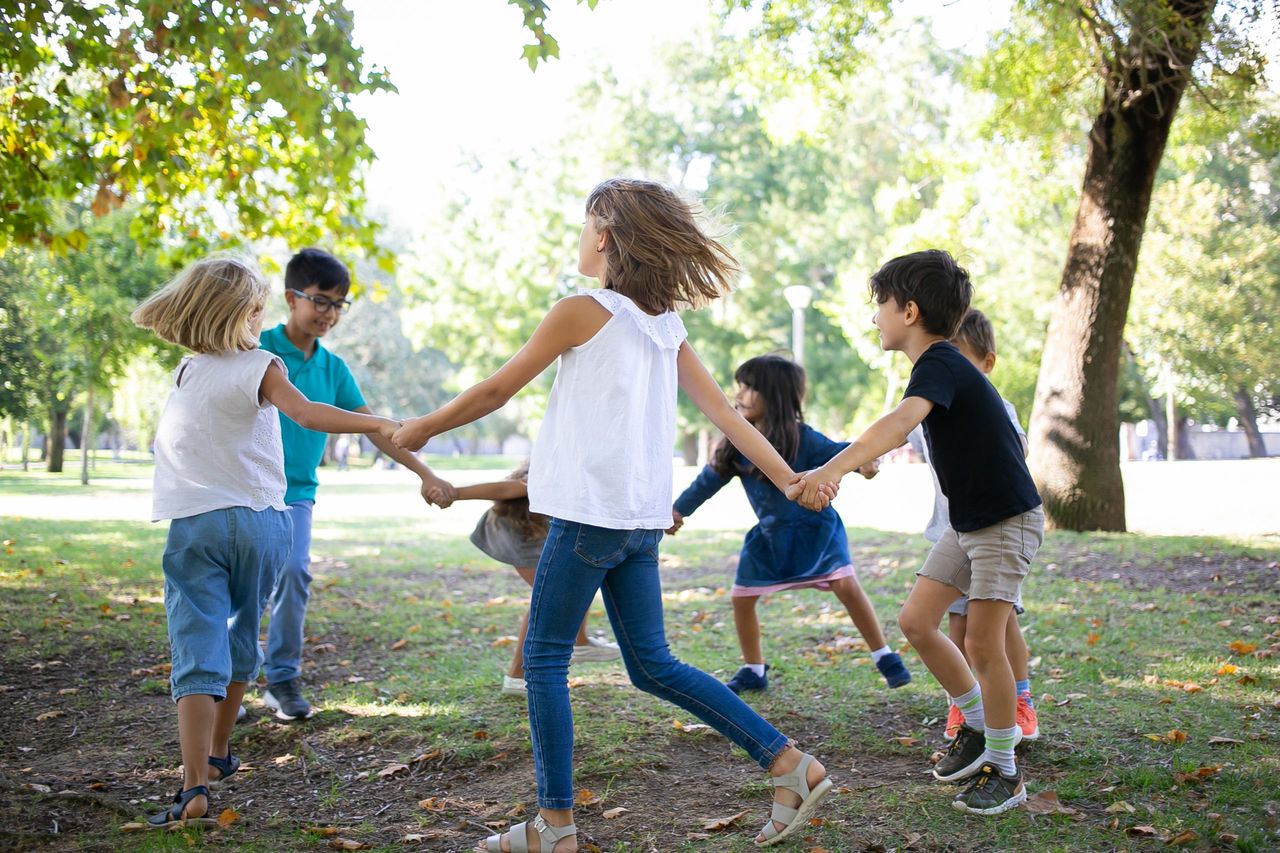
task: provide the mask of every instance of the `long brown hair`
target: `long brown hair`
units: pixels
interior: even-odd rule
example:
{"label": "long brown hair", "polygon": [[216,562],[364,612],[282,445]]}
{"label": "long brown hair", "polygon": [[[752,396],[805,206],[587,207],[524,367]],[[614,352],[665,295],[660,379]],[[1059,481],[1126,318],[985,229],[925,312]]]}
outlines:
{"label": "long brown hair", "polygon": [[[787,463],[793,463],[799,451],[804,398],[806,387],[806,375],[803,367],[783,355],[768,354],[744,361],[735,372],[735,380],[741,385],[758,393],[763,411],[763,419],[758,429]],[[744,475],[750,468],[744,470],[738,464],[739,450],[726,438],[722,438],[712,456],[711,467],[722,476]],[[763,478],[763,474],[756,470],[756,476]]]}
{"label": "long brown hair", "polygon": [[600,183],[587,198],[586,213],[596,218],[597,229],[607,231],[610,239],[606,242],[603,287],[626,295],[647,312],[659,314],[684,306],[697,308],[729,292],[740,265],[723,245],[703,231],[697,220],[698,209],[662,184],[645,180],[614,178]]}
{"label": "long brown hair", "polygon": [[[508,519],[521,536],[530,539],[540,538],[546,535],[549,527],[549,520],[547,516],[530,512],[527,494],[525,497],[494,501],[492,510],[495,515]],[[529,472],[529,463],[527,460],[508,475],[506,479],[523,481],[527,484]]]}

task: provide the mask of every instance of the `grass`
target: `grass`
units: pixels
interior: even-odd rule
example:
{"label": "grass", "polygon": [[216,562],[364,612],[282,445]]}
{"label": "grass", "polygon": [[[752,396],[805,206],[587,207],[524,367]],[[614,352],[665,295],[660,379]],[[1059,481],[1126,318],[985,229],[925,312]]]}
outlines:
{"label": "grass", "polygon": [[[1033,798],[1063,813],[1016,812],[998,819],[972,819],[948,807],[954,790],[926,776],[945,710],[940,690],[912,652],[905,657],[917,680],[889,693],[865,652],[833,641],[856,633],[832,596],[812,591],[779,594],[760,607],[774,689],[750,702],[828,764],[841,792],[790,849],[1036,850],[1156,850],[1175,840],[1186,849],[1274,850],[1280,783],[1280,670],[1272,653],[1280,650],[1280,577],[1275,540],[1052,533],[1026,586],[1026,630],[1045,739],[1022,754]],[[525,599],[516,574],[482,557],[467,543],[471,514],[359,516],[358,508],[396,486],[354,483],[326,492],[326,513],[319,515],[305,680],[321,713],[303,725],[285,726],[258,711],[235,733],[234,748],[252,768],[217,797],[241,817],[203,842],[249,850],[325,849],[335,836],[398,851],[416,833],[420,850],[470,849],[484,825],[520,820],[533,794],[526,713],[496,691]],[[198,831],[144,836],[118,832],[124,814],[153,812],[178,777],[174,720],[163,671],[167,650],[160,570],[164,526],[109,518],[19,517],[13,508],[83,491],[45,475],[0,474],[0,619],[6,640],[0,650],[0,782],[16,794],[0,811],[16,845],[57,849],[187,850]],[[718,736],[679,731],[689,715],[629,687],[619,666],[592,664],[572,671],[578,743],[576,781],[602,801],[579,810],[580,841],[607,850],[746,851],[768,797],[763,775]],[[668,637],[679,657],[726,678],[738,663],[727,591],[741,531],[688,528],[662,544]],[[849,530],[861,579],[883,619],[891,621],[926,550],[921,537],[856,527]],[[136,497],[139,466],[100,464],[90,499],[104,508]],[[33,784],[112,802],[69,807],[21,786]],[[752,813],[723,832],[706,833],[701,822],[744,810]],[[630,811],[606,821],[600,811],[618,805]],[[591,625],[608,630],[598,604]],[[61,817],[60,838],[46,828]],[[379,777],[394,763],[408,769]]]}

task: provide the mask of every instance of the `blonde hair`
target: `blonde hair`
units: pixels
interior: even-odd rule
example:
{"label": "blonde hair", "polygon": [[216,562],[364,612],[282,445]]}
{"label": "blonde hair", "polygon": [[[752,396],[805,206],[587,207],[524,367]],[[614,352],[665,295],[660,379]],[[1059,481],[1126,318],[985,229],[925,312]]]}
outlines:
{"label": "blonde hair", "polygon": [[697,308],[729,292],[739,267],[735,258],[721,243],[704,232],[697,220],[699,209],[665,185],[645,180],[614,178],[600,183],[591,193],[586,204],[587,215],[595,217],[598,230],[608,230],[602,286],[626,295],[648,312],[661,313],[683,306]]}
{"label": "blonde hair", "polygon": [[230,254],[212,256],[191,264],[160,290],[144,301],[133,311],[131,318],[137,326],[151,330],[160,338],[198,353],[212,353],[255,349],[260,345],[249,324],[254,312],[264,307],[269,291],[268,283],[254,263],[246,258]]}

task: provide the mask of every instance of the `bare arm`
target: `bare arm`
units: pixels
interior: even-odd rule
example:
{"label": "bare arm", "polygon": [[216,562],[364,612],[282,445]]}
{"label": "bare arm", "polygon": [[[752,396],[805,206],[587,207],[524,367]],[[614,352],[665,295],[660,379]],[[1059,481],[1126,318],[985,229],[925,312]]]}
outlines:
{"label": "bare arm", "polygon": [[[370,436],[370,440],[375,446],[389,457],[417,475],[421,481],[420,493],[425,501],[447,507],[457,497],[455,488],[448,482],[436,475],[415,453],[398,447],[387,437],[378,434]],[[366,405],[353,410],[360,413],[372,414],[371,409]]]}
{"label": "bare arm", "polygon": [[261,398],[269,401],[288,417],[304,428],[318,431],[334,433],[360,433],[379,434],[388,438],[399,428],[399,422],[388,418],[353,412],[309,400],[292,384],[276,362],[272,362],[264,373],[259,390]]}
{"label": "bare arm", "polygon": [[543,320],[525,345],[499,370],[430,414],[406,420],[403,428],[396,433],[394,440],[398,446],[411,450],[418,450],[432,437],[472,422],[502,407],[512,396],[540,374],[564,351],[587,342],[609,321],[610,313],[589,296],[567,298],[557,303]]}
{"label": "bare arm", "polygon": [[457,487],[457,500],[512,500],[527,497],[528,493],[527,484],[520,480],[504,480],[500,481]]}

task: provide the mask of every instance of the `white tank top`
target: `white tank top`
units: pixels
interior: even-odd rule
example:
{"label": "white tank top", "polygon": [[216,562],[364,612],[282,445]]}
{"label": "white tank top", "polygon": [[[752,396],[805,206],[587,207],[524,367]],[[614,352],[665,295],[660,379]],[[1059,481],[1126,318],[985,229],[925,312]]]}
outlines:
{"label": "white tank top", "polygon": [[532,451],[528,483],[530,511],[562,519],[612,529],[665,529],[671,525],[672,490],[677,394],[677,353],[688,333],[676,312],[648,315],[626,296],[609,289],[579,291],[593,298],[613,315],[590,341],[562,353],[544,421]]}

